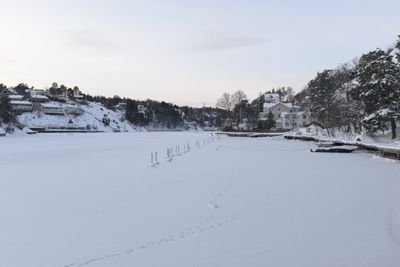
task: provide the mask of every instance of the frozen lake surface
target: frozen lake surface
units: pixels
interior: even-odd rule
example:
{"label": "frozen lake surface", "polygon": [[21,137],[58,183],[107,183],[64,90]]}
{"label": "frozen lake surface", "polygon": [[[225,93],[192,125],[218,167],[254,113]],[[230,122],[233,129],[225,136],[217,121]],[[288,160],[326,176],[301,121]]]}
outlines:
{"label": "frozen lake surface", "polygon": [[[377,158],[370,154],[359,152],[350,154],[310,153],[311,143],[273,138],[248,139],[244,138],[224,138],[204,146],[203,141],[209,133],[167,133],[81,134],[63,134],[7,137],[0,139],[0,266],[27,267],[87,266],[91,267],[174,266],[352,266],[400,266],[400,162]],[[170,163],[163,160],[168,146],[182,145],[191,143],[191,151],[175,158]],[[149,168],[150,152],[159,151],[161,165]],[[200,140],[200,149],[194,144]]]}

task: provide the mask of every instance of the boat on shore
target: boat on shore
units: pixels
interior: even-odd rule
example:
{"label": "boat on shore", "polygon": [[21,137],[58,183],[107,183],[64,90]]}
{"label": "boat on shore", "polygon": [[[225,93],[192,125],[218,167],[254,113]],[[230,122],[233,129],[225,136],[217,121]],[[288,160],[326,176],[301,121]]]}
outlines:
{"label": "boat on shore", "polygon": [[311,149],[311,152],[334,153],[350,153],[358,149],[358,146],[344,145],[339,146],[335,145],[331,145],[333,146],[318,146],[317,148],[313,149]]}

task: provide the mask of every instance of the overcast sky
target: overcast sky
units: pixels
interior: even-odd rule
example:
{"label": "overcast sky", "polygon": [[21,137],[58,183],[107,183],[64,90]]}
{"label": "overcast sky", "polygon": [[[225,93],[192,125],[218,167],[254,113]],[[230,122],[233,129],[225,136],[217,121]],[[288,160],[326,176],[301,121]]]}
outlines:
{"label": "overcast sky", "polygon": [[110,96],[117,95],[143,100],[148,98],[172,102],[182,105],[214,105],[218,97],[224,92],[232,92],[239,89],[244,90],[251,99],[261,92],[280,86],[292,86],[297,91],[301,90],[317,72],[326,68],[333,68],[377,47],[386,48],[393,44],[400,33],[400,0],[337,0],[333,1],[313,0],[275,0],[129,0],[34,0],[30,1],[0,0],[0,82],[10,86],[25,82],[37,88],[49,87],[53,81],[70,87],[77,85],[86,93]]}

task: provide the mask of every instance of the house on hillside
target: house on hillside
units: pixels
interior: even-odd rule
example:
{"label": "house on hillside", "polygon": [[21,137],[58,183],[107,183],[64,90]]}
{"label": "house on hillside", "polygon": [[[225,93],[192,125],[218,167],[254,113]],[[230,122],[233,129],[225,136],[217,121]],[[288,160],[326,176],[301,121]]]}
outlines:
{"label": "house on hillside", "polygon": [[126,102],[120,102],[122,103],[118,103],[115,107],[116,109],[122,112],[126,112],[126,106],[127,106]]}
{"label": "house on hillside", "polygon": [[43,103],[39,106],[41,106],[41,111],[46,114],[51,115],[63,115],[65,114],[64,109],[61,104],[51,103]]}
{"label": "house on hillside", "polygon": [[29,93],[31,102],[36,103],[42,103],[50,101],[48,100],[50,99],[46,96],[46,92],[44,90],[40,90],[34,89],[36,90],[29,90]]}
{"label": "house on hillside", "polygon": [[20,100],[11,100],[10,103],[11,108],[16,112],[19,113],[28,112],[32,112],[33,110],[33,106],[32,102],[28,101]]}
{"label": "house on hillside", "polygon": [[10,88],[7,88],[3,89],[0,93],[3,95],[17,95],[17,93],[14,89]]}
{"label": "house on hillside", "polygon": [[84,96],[81,93],[78,87],[74,87],[73,89],[69,88],[67,91],[67,94],[69,98],[74,100],[78,102],[82,102],[84,100]]}
{"label": "house on hillside", "polygon": [[66,114],[78,115],[82,115],[84,112],[84,110],[77,105],[76,105],[66,104],[68,105],[64,105],[64,110]]}
{"label": "house on hillside", "polygon": [[24,100],[24,96],[23,95],[13,94],[11,95],[9,95],[7,96],[10,101],[20,101]]}

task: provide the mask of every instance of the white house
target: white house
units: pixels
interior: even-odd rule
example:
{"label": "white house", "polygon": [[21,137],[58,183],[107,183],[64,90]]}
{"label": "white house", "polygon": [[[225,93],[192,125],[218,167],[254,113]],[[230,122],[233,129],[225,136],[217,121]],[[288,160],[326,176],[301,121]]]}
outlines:
{"label": "white house", "polygon": [[286,112],[282,113],[280,119],[276,122],[280,124],[276,127],[286,130],[290,130],[308,125],[312,122],[311,119],[310,113],[305,111],[301,111],[303,112]]}
{"label": "white house", "polygon": [[260,113],[260,118],[262,119],[267,119],[270,112],[273,114],[275,120],[278,120],[281,116],[282,113],[292,111],[293,107],[294,106],[290,103],[275,102],[271,103],[264,103],[263,108],[263,112]]}
{"label": "white house", "polygon": [[280,102],[280,95],[275,93],[265,93],[264,96],[264,102],[267,103],[276,103]]}

